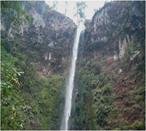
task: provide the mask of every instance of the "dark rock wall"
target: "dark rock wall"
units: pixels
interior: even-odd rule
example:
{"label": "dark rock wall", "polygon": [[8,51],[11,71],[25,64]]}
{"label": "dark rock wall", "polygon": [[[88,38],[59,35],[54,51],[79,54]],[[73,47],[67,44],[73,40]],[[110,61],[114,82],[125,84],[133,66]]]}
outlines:
{"label": "dark rock wall", "polygon": [[[87,27],[85,39],[86,39],[86,51],[92,52],[94,57],[98,54],[101,55],[101,51],[102,53],[102,57],[101,57],[97,60],[101,60],[106,59],[104,60],[112,59],[113,61],[120,60],[123,58],[129,43],[136,43],[137,48],[135,51],[139,52],[139,53],[135,53],[136,57],[140,53],[140,51],[143,45],[142,44],[145,31],[144,32],[145,25],[144,20],[145,22],[144,3],[145,2],[108,2],[110,3],[106,3],[104,7],[97,11],[94,15],[92,19],[92,22]],[[132,57],[131,55],[131,59],[132,61]]]}
{"label": "dark rock wall", "polygon": [[[18,39],[23,41],[22,44],[24,44],[26,48],[27,49],[23,52],[25,53],[29,55],[30,55],[29,58],[36,67],[39,74],[44,77],[51,75],[51,73],[55,72],[59,72],[63,74],[68,70],[72,51],[72,46],[74,39],[75,32],[76,26],[71,19],[54,10],[50,9],[50,8],[45,2],[41,1],[37,1],[35,2],[23,2],[22,5],[22,9],[26,10],[26,11],[30,17],[30,21],[19,25],[19,28],[12,26],[9,31],[8,35],[13,39]],[[2,25],[4,29],[2,30],[6,29],[3,21]],[[33,57],[33,54],[35,54],[35,57]]]}

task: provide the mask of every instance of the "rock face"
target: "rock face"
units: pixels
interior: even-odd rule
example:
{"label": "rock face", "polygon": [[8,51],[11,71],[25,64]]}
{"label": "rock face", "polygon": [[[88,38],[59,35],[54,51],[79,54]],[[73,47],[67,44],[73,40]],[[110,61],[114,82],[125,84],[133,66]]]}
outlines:
{"label": "rock face", "polygon": [[[14,39],[16,38],[23,41],[23,43],[26,47],[26,49],[23,53],[27,54],[36,67],[39,74],[41,73],[43,77],[51,75],[52,72],[59,71],[60,73],[64,73],[66,68],[67,69],[68,69],[70,61],[71,50],[74,38],[74,37],[76,26],[71,19],[67,17],[60,13],[50,9],[50,8],[45,2],[41,1],[42,2],[38,1],[34,2],[23,2],[22,5],[22,9],[26,10],[26,11],[30,17],[30,21],[26,23],[22,23],[19,27],[19,28],[12,27],[10,28],[8,36]],[[4,26],[5,21],[2,23],[3,31],[5,28],[5,24]]]}
{"label": "rock face", "polygon": [[[44,1],[23,1],[21,6],[23,10],[25,10],[30,17],[30,21],[15,25],[12,22],[7,16],[13,14],[8,10],[7,15],[2,14],[2,36],[4,48],[8,53],[17,60],[12,62],[15,63],[15,68],[24,72],[24,75],[18,80],[21,81],[20,87],[21,86],[20,92],[16,89],[17,95],[21,97],[21,99],[25,99],[25,104],[32,108],[29,113],[25,113],[27,117],[23,117],[24,121],[23,126],[18,127],[18,129],[39,130],[51,130],[60,129],[65,99],[65,94],[64,96],[65,88],[65,78],[68,74],[70,63],[70,59],[72,54],[72,50],[76,28],[76,26],[72,20],[64,15],[56,11],[51,9]],[[10,128],[11,123],[7,122],[9,123],[7,128],[12,129],[12,125]],[[6,106],[4,107],[8,108],[12,105]],[[18,118],[20,113],[16,113]],[[12,124],[14,128],[16,126]],[[9,6],[6,8],[9,9]]]}
{"label": "rock face", "polygon": [[115,60],[120,60],[125,57],[124,56],[126,53],[126,48],[131,45],[128,43],[137,43],[137,48],[138,49],[134,50],[139,52],[140,55],[140,51],[142,40],[143,39],[139,39],[140,35],[140,34],[144,35],[144,11],[141,9],[139,9],[140,6],[143,7],[142,2],[137,3],[135,2],[110,2],[106,4],[105,5],[105,6],[96,12],[93,17],[91,23],[86,25],[87,29],[85,38],[87,42],[86,45],[86,51],[91,51],[95,54],[101,55],[101,53],[99,54],[99,53],[102,49],[102,58],[100,56],[99,60],[107,59],[111,57]]}
{"label": "rock face", "polygon": [[[86,28],[84,39],[85,37],[84,43],[80,43],[79,50],[84,52],[82,53],[79,52],[77,73],[76,76],[76,86],[78,89],[78,95],[75,101],[77,107],[74,109],[73,120],[74,125],[72,129],[128,129],[144,129],[144,91],[142,87],[144,87],[144,57],[145,57],[144,53],[145,41],[144,43],[145,25],[144,21],[145,13],[144,11],[145,7],[145,2],[109,2],[104,5],[100,10],[96,11],[92,19],[92,22],[85,22]],[[84,109],[79,106],[79,103],[85,105],[84,107],[85,115],[78,112]],[[80,119],[78,123],[75,119],[79,117],[84,118],[84,122]],[[137,100],[137,99],[141,100],[141,105]],[[143,80],[138,79],[141,77]],[[93,96],[91,99],[91,93]],[[84,92],[86,89],[87,93]]]}

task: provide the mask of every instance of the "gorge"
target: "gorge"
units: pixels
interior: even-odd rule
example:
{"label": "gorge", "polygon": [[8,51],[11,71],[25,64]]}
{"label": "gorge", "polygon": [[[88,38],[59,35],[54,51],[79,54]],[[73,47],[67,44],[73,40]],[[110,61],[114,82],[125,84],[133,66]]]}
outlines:
{"label": "gorge", "polygon": [[[77,26],[71,19],[49,7],[44,1],[26,1],[20,2],[13,1],[9,2],[3,1],[1,4],[1,88],[1,130],[61,130],[65,130],[145,130],[145,1],[114,1],[108,2],[100,9],[96,11],[91,20],[84,20],[85,29]],[[26,17],[27,20],[22,21]]]}

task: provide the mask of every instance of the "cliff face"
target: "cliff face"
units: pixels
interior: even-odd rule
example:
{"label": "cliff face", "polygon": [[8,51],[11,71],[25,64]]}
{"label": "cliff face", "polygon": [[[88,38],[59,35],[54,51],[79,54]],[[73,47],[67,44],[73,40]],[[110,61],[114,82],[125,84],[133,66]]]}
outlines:
{"label": "cliff face", "polygon": [[[84,42],[81,42],[80,45],[79,50],[85,53],[79,53],[78,64],[76,79],[76,89],[78,89],[78,94],[75,98],[75,103],[76,107],[73,111],[73,120],[74,126],[70,127],[73,129],[140,129],[144,129],[144,85],[144,68],[145,66],[144,61],[145,55],[144,50],[145,44],[144,40],[145,36],[145,26],[144,19],[145,15],[144,10],[145,9],[144,2],[124,2],[111,2],[107,3],[99,10],[95,13],[92,19],[92,22],[85,22],[86,27],[87,27],[84,38]],[[81,116],[81,118],[77,123],[76,118]],[[84,113],[79,112],[84,109]],[[84,104],[84,108],[81,107],[81,102],[83,106]]]}
{"label": "cliff face", "polygon": [[[62,116],[64,107],[65,95],[65,78],[68,73],[69,69],[72,52],[72,45],[73,45],[76,28],[76,26],[71,19],[60,13],[56,11],[51,9],[45,2],[41,1],[28,1],[26,2],[22,2],[21,8],[27,12],[30,17],[30,21],[25,22],[15,25],[8,16],[12,15],[11,12],[12,9],[6,8],[8,15],[4,15],[2,11],[2,46],[3,46],[2,50],[3,54],[2,56],[3,68],[2,73],[3,71],[2,83],[12,83],[11,85],[15,84],[14,87],[9,89],[4,84],[3,88],[8,92],[12,92],[7,100],[7,95],[3,94],[2,101],[3,101],[2,106],[3,107],[2,112],[3,116],[2,117],[2,129],[16,129],[37,130],[35,129],[45,130],[60,129]],[[16,84],[13,80],[7,79],[7,74],[13,77],[13,73],[17,79]],[[11,65],[14,67],[17,72],[24,72],[21,77],[14,72]],[[7,115],[7,111],[16,114],[14,117],[11,115]],[[18,80],[20,87],[18,91]],[[17,110],[9,110],[12,108]],[[5,104],[5,99],[8,104]],[[5,4],[10,4],[12,2]],[[16,4],[14,2],[11,4]],[[14,118],[13,120],[10,118]]]}
{"label": "cliff face", "polygon": [[[51,10],[49,6],[44,2],[40,2],[38,1],[36,2],[23,2],[22,5],[22,9],[26,10],[27,13],[30,17],[30,21],[25,23],[24,22],[18,26],[11,26],[8,32],[8,36],[13,39],[17,39],[21,41],[23,45],[23,48],[26,48],[23,53],[28,55],[28,56],[31,61],[35,66],[36,67],[39,74],[43,77],[50,76],[52,72],[56,72],[64,73],[66,69],[70,68],[69,67],[71,52],[72,45],[73,43],[76,26],[73,22],[72,20],[65,16],[54,10]],[[3,21],[2,25],[3,29],[2,27],[3,32],[5,31],[6,21]]]}
{"label": "cliff face", "polygon": [[88,30],[90,32],[91,38],[89,42],[87,43],[97,43],[96,45],[101,42],[105,42],[105,48],[106,44],[108,44],[112,43],[113,51],[113,56],[120,59],[124,57],[125,51],[128,43],[136,43],[136,42],[140,44],[140,42],[141,42],[139,38],[137,38],[139,33],[144,33],[144,6],[142,2],[141,3],[137,2],[116,2],[114,3],[107,3],[103,8],[96,12],[94,16],[93,17],[92,22]]}
{"label": "cliff face", "polygon": [[[103,8],[96,12],[93,18],[89,28],[87,28],[87,34],[86,36],[90,35],[90,39],[87,40],[87,44],[86,49],[90,51],[90,44],[95,49],[91,49],[94,53],[93,56],[100,61],[104,59],[104,60],[108,62],[109,60],[114,61],[111,64],[116,61],[122,61],[127,54],[126,50],[129,50],[126,48],[130,48],[131,54],[129,54],[131,64],[135,57],[140,57],[143,52],[141,51],[144,45],[144,26],[145,28],[144,19],[144,3],[140,2],[114,2],[112,3],[107,3]],[[107,70],[109,66],[108,63],[107,65],[102,67],[104,69],[102,70]],[[133,46],[129,43],[133,43],[135,47],[130,47],[128,46]]]}

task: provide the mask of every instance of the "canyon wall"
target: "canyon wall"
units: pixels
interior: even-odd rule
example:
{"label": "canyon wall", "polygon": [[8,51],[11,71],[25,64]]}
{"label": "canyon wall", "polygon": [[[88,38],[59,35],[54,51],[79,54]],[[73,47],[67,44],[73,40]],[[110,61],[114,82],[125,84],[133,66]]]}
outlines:
{"label": "canyon wall", "polygon": [[[80,44],[79,48],[78,65],[77,69],[75,87],[74,103],[74,107],[72,112],[71,129],[126,129],[144,129],[144,116],[145,112],[144,99],[145,95],[144,91],[145,85],[145,61],[145,39],[145,7],[144,2],[124,2],[122,1],[118,2],[108,2],[100,9],[96,11],[91,21],[85,21],[86,29],[84,39]],[[78,121],[77,118],[81,118]]]}

